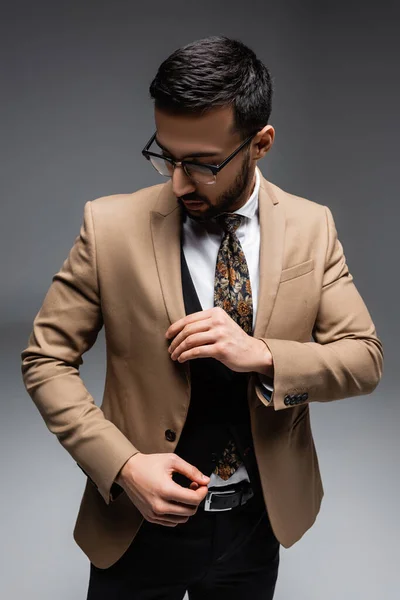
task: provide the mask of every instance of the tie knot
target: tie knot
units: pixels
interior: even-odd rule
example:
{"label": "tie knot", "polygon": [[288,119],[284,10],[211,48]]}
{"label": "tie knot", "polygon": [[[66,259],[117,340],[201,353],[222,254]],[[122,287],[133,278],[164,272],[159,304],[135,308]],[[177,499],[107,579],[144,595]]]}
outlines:
{"label": "tie knot", "polygon": [[225,232],[235,233],[238,228],[241,224],[245,216],[238,214],[224,214],[217,217],[218,222]]}

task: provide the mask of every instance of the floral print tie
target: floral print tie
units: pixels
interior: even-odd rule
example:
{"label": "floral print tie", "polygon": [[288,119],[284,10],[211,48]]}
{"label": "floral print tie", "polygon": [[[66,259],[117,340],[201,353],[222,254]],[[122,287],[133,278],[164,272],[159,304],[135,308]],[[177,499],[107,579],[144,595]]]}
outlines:
{"label": "floral print tie", "polygon": [[[216,264],[214,284],[214,306],[221,306],[228,314],[247,334],[252,335],[253,307],[249,273],[247,263],[239,240],[236,234],[237,229],[244,219],[243,215],[232,213],[216,217],[216,221],[223,229],[225,233],[219,249]],[[234,440],[230,440],[213,472],[224,480],[228,480],[243,462],[239,454]]]}

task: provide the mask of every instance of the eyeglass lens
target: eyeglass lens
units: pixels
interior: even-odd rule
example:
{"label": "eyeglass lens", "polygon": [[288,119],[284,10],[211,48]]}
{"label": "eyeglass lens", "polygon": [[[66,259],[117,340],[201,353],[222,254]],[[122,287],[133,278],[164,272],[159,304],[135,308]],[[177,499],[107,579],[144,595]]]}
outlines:
{"label": "eyeglass lens", "polygon": [[[212,171],[207,167],[199,165],[193,165],[186,163],[184,169],[187,175],[197,182],[202,183],[214,183],[216,178]],[[171,177],[174,169],[173,165],[168,161],[158,157],[150,156],[150,160],[154,168],[162,175]]]}

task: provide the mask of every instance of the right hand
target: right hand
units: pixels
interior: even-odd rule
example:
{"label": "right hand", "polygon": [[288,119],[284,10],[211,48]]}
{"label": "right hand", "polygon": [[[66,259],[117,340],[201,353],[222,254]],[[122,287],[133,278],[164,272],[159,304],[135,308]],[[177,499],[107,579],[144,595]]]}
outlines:
{"label": "right hand", "polygon": [[[187,522],[190,516],[195,514],[200,503],[207,495],[210,478],[202,479],[202,473],[195,467],[174,453],[163,453],[145,454],[139,452],[130,458],[122,468],[116,480],[147,521],[158,524],[173,527],[180,523]],[[193,481],[188,488],[183,487],[176,483],[172,478],[174,472],[179,472]]]}

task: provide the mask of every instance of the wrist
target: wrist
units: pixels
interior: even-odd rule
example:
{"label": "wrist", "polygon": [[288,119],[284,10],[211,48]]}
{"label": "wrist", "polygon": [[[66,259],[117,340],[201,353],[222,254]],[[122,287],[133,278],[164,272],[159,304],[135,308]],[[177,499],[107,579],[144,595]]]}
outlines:
{"label": "wrist", "polygon": [[274,367],[273,358],[271,353],[268,347],[265,342],[261,339],[257,339],[257,342],[259,342],[258,355],[259,359],[257,362],[257,367],[255,371],[272,379],[274,378]]}
{"label": "wrist", "polygon": [[123,488],[127,480],[128,472],[130,471],[131,467],[132,459],[136,456],[142,453],[138,452],[137,452],[128,459],[124,464],[116,476],[114,481]]}

